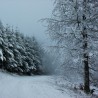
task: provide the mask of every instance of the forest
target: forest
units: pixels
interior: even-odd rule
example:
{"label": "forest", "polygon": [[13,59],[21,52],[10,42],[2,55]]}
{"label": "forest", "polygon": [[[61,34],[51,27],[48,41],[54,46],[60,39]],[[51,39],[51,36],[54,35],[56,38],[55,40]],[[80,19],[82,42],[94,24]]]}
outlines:
{"label": "forest", "polygon": [[35,74],[40,74],[42,70],[42,63],[41,56],[42,50],[36,40],[35,37],[29,37],[25,36],[17,30],[13,30],[13,27],[11,30],[10,26],[4,27],[2,24],[2,22],[0,22],[0,68],[6,70],[10,72],[14,72],[15,73],[28,75]]}
{"label": "forest", "polygon": [[[17,94],[15,89],[12,89],[9,93],[4,89],[4,91],[1,90],[5,87],[0,84],[1,88],[0,92],[4,92],[6,91],[5,95],[1,93],[2,97],[0,98],[6,98],[7,93],[9,97],[7,98],[13,98],[13,96],[17,96],[15,98],[54,98],[54,97],[61,98],[98,98],[98,63],[97,59],[98,55],[98,0],[54,0],[54,7],[52,11],[51,12],[51,17],[48,17],[40,19],[40,21],[41,25],[45,24],[44,25],[46,32],[45,36],[48,35],[49,40],[43,40],[45,41],[43,42],[47,44],[47,48],[46,46],[41,44],[37,37],[33,36],[29,36],[28,32],[27,31],[28,36],[23,33],[21,33],[16,27],[16,29],[7,24],[6,27],[3,23],[1,19],[0,24],[0,77],[1,81],[14,81],[12,82],[11,82],[10,86],[15,87],[15,83],[16,84],[21,93],[19,95]],[[9,95],[12,90],[15,90],[15,94]],[[41,34],[39,31],[39,35],[41,36]],[[17,77],[13,76],[16,75]],[[7,87],[9,88],[8,84]],[[11,73],[12,76],[10,76]],[[36,89],[37,91],[34,90]],[[26,95],[23,94],[25,93]]]}

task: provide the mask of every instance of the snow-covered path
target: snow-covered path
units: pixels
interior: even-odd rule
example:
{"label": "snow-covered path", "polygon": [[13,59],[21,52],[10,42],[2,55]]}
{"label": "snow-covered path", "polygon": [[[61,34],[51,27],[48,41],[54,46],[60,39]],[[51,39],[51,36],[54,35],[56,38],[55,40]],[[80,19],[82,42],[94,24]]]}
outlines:
{"label": "snow-covered path", "polygon": [[54,80],[52,76],[30,76],[32,77],[26,76],[20,76],[14,75],[14,76],[6,74],[0,72],[0,98],[70,98],[67,94],[65,97],[65,93],[64,95],[61,91],[57,90],[55,85],[54,84]]}

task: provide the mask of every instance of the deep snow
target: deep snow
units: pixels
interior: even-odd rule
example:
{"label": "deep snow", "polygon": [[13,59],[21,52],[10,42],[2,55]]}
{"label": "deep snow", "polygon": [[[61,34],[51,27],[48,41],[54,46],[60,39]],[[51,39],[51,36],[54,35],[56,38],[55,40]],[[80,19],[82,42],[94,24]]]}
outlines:
{"label": "deep snow", "polygon": [[[95,96],[90,95],[88,96],[83,93],[84,92],[79,91],[75,93],[75,91],[69,88],[71,86],[67,86],[71,84],[66,81],[61,80],[58,76],[56,77],[57,76],[21,76],[0,72],[0,98],[98,98],[98,97],[94,95]],[[56,80],[60,79],[60,81],[58,81]],[[98,91],[97,94],[98,96]],[[55,78],[59,78],[57,79]]]}
{"label": "deep snow", "polygon": [[11,75],[4,73],[0,72],[0,98],[70,98],[70,96],[66,94],[66,95],[59,90],[58,90],[54,84],[54,81],[53,76],[23,76]]}

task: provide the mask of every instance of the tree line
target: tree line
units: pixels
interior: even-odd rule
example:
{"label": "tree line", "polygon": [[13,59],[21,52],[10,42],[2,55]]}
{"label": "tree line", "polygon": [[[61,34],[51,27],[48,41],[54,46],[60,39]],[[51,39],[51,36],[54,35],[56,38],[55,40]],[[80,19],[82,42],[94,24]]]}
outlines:
{"label": "tree line", "polygon": [[8,25],[5,28],[3,25],[1,21],[0,22],[0,68],[6,70],[10,72],[21,74],[29,75],[36,74],[40,74],[42,71],[42,61],[41,56],[42,50],[35,37],[34,36],[32,37],[24,36],[21,32],[20,34],[19,30],[15,30]]}

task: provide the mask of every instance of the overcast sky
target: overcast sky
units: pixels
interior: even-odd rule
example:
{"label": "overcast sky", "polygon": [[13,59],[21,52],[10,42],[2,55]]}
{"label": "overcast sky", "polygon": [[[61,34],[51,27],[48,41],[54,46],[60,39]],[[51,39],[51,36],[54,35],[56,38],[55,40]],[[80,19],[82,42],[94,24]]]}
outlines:
{"label": "overcast sky", "polygon": [[31,35],[29,36],[35,35],[37,38],[38,39],[43,42],[44,42],[44,39],[45,41],[47,37],[45,35],[45,30],[46,28],[39,22],[38,21],[43,18],[50,17],[52,12],[53,6],[53,0],[0,0],[0,19],[3,23],[5,26],[5,24],[9,24],[11,26],[13,25],[15,27],[17,26],[21,32],[27,35]]}

